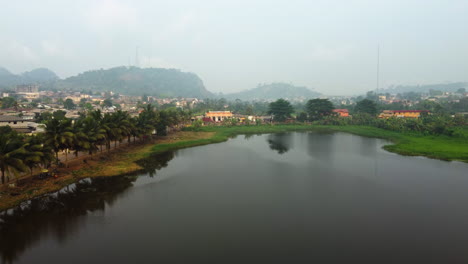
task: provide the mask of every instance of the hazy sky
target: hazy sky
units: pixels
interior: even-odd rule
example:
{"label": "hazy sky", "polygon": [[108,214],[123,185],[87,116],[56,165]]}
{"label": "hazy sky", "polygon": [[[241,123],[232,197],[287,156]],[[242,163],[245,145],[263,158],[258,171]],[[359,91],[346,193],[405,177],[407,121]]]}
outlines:
{"label": "hazy sky", "polygon": [[50,68],[63,78],[88,70],[134,64],[137,46],[141,67],[169,67],[197,73],[210,91],[226,93],[255,87],[259,83],[283,81],[312,88],[326,94],[353,94],[376,89],[376,75],[377,47],[380,43],[381,88],[393,84],[417,84],[468,80],[468,0],[413,1],[409,0],[317,1],[273,1],[172,0],[168,1],[146,0],[61,0],[23,1],[0,0],[0,65],[17,74],[38,67]]}

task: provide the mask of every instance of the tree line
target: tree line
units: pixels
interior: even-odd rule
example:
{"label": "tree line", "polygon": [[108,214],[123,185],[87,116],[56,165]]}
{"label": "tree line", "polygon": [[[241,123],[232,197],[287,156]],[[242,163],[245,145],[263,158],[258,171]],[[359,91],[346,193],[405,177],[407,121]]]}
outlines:
{"label": "tree line", "polygon": [[352,111],[352,117],[348,118],[342,118],[333,112],[334,106],[332,102],[327,99],[312,99],[308,101],[305,106],[305,111],[297,112],[294,119],[293,115],[295,112],[294,107],[286,100],[280,99],[270,104],[268,113],[272,115],[274,121],[283,122],[289,119],[301,122],[312,122],[319,125],[353,125],[372,126],[389,130],[403,132],[415,132],[425,134],[456,136],[466,137],[466,134],[461,127],[468,125],[468,119],[462,115],[453,115],[441,106],[436,104],[431,109],[431,113],[422,113],[420,118],[403,118],[393,117],[385,119],[376,117],[379,112],[377,103],[368,99],[364,99],[356,103],[355,107]]}
{"label": "tree line", "polygon": [[50,168],[53,163],[59,164],[59,152],[64,151],[65,155],[65,166],[68,166],[68,152],[72,153],[77,156],[81,152],[91,156],[99,152],[110,151],[111,143],[115,146],[125,140],[130,143],[139,140],[150,140],[155,133],[166,136],[167,128],[175,128],[182,123],[187,122],[191,116],[189,112],[178,109],[157,110],[149,103],[137,116],[131,116],[128,112],[118,111],[111,113],[103,113],[99,110],[90,111],[82,114],[76,119],[67,118],[64,111],[56,111],[50,114],[41,116],[41,121],[44,127],[44,132],[28,136],[19,133],[13,130],[8,126],[0,127],[0,160],[1,182],[4,184],[20,174],[29,171],[32,176],[34,168],[40,167],[45,169]]}

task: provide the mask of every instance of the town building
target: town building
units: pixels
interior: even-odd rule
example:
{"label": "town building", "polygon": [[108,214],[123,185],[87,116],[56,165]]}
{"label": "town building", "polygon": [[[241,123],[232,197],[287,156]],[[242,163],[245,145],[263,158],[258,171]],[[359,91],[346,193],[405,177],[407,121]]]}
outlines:
{"label": "town building", "polygon": [[379,118],[388,118],[392,117],[405,118],[418,118],[420,117],[422,113],[429,113],[429,111],[427,110],[384,110],[379,116]]}
{"label": "town building", "polygon": [[338,116],[343,117],[349,117],[349,110],[347,109],[334,109],[332,110],[334,114],[335,112]]}
{"label": "town building", "polygon": [[16,88],[16,93],[18,96],[18,97],[31,101],[35,99],[39,98],[40,94],[39,93],[39,86],[37,85],[17,85]]}
{"label": "town building", "polygon": [[206,118],[209,118],[215,122],[220,122],[226,119],[230,119],[233,117],[233,113],[230,111],[208,111],[205,115]]}
{"label": "town building", "polygon": [[38,124],[34,122],[34,121],[33,117],[29,116],[24,117],[7,115],[0,115],[0,126],[9,126],[14,130],[21,133],[31,133],[37,129]]}
{"label": "town building", "polygon": [[39,91],[39,86],[37,85],[17,85],[16,88],[16,93],[38,93]]}

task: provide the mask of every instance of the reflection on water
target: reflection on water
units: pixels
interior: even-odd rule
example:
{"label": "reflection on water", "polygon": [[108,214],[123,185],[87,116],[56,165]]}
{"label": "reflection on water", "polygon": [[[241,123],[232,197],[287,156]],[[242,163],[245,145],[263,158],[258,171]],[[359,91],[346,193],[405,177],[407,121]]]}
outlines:
{"label": "reflection on water", "polygon": [[152,157],[139,163],[145,168],[136,174],[113,178],[89,179],[63,189],[58,193],[33,201],[28,205],[0,214],[0,255],[4,263],[110,263],[114,264],[143,263],[380,263],[468,263],[468,255],[465,248],[468,243],[468,211],[466,207],[468,192],[467,164],[396,155],[380,149],[386,141],[340,133],[311,133],[239,136],[226,142],[181,150]]}
{"label": "reflection on water", "polygon": [[168,162],[174,158],[174,152],[170,151],[159,154],[157,154],[153,155],[148,158],[137,161],[137,164],[144,168],[140,171],[139,171],[135,173],[139,175],[143,174],[147,174],[151,177],[155,177],[153,176],[156,175],[156,171],[168,166]]}
{"label": "reflection on water", "polygon": [[81,227],[86,220],[85,216],[92,212],[105,211],[106,206],[111,206],[131,187],[139,175],[146,174],[152,177],[156,175],[156,171],[167,166],[169,161],[174,158],[174,151],[151,156],[138,162],[144,169],[130,175],[124,176],[83,179],[76,183],[68,186],[55,193],[29,201],[20,206],[0,213],[0,252],[2,263],[13,263],[20,254],[47,234],[52,234],[59,243],[66,241],[67,237],[71,236]]}
{"label": "reflection on water", "polygon": [[292,134],[290,133],[279,133],[277,134],[272,134],[268,135],[267,139],[270,149],[274,150],[278,152],[278,154],[283,154],[287,152],[292,146]]}

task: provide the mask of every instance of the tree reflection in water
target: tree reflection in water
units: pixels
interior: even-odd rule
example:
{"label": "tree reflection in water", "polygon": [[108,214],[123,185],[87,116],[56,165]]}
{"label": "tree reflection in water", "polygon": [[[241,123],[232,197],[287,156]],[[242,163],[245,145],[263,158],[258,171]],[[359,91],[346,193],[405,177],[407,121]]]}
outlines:
{"label": "tree reflection in water", "polygon": [[93,178],[87,178],[66,187],[55,193],[31,200],[18,207],[0,212],[0,252],[2,263],[12,263],[26,250],[31,247],[42,238],[51,234],[59,243],[64,242],[71,235],[78,231],[86,219],[86,215],[91,212],[105,211],[106,206],[112,206],[133,184],[140,175],[148,174],[151,178],[156,175],[156,171],[167,166],[169,161],[174,158],[174,152],[168,152],[152,156],[137,162],[143,169],[130,175],[125,175],[113,177]]}
{"label": "tree reflection in water", "polygon": [[283,154],[289,151],[292,147],[292,141],[291,134],[289,133],[280,133],[276,134],[272,134],[268,135],[267,139],[270,149],[274,150],[278,152],[278,154]]}

